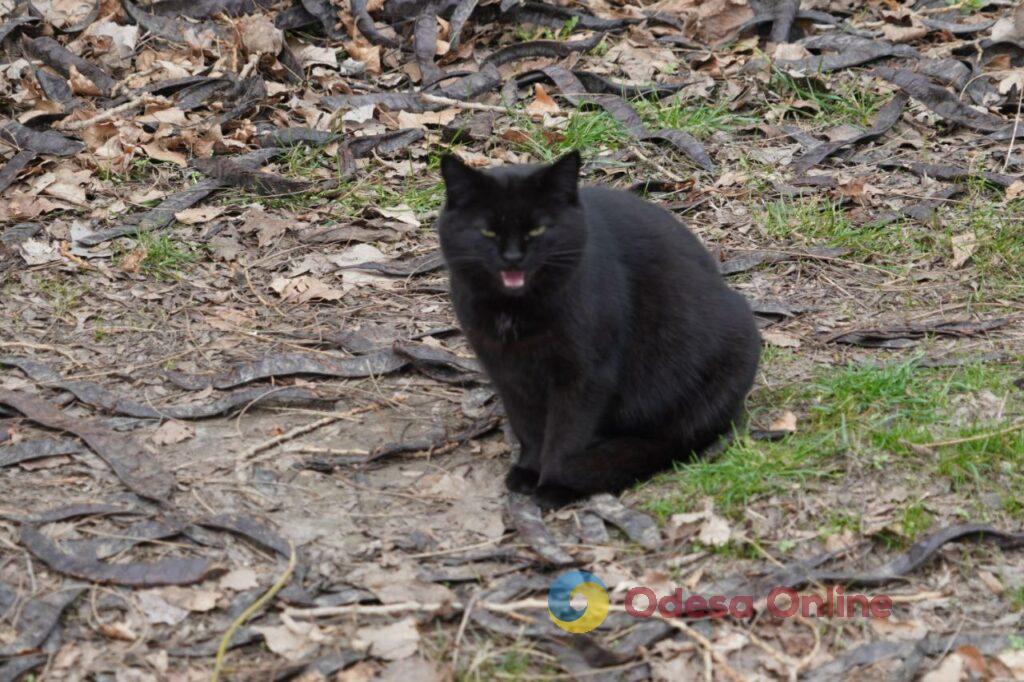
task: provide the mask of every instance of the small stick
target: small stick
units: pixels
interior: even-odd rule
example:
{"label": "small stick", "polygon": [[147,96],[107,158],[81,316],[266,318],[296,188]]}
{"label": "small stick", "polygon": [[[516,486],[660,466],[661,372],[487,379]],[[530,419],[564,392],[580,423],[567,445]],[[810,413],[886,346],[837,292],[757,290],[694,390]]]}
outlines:
{"label": "small stick", "polygon": [[297,553],[293,545],[289,541],[290,553],[288,564],[284,572],[279,578],[260,598],[241,613],[231,624],[222,638],[218,647],[215,660],[215,667],[211,676],[211,682],[218,682],[219,678],[224,666],[224,659],[232,637],[245,622],[254,614],[261,609],[282,589],[292,576],[297,563]]}
{"label": "small stick", "polygon": [[941,447],[982,440],[1015,432],[1024,428],[1024,421],[996,431],[943,441],[939,441],[921,444],[907,443],[919,448],[928,448]]}
{"label": "small stick", "polygon": [[500,106],[474,102],[463,101],[455,99],[427,93],[419,93],[420,100],[429,104],[437,104],[452,107],[473,110],[507,113],[508,109],[504,107]]}
{"label": "small stick", "polygon": [[1019,91],[1017,109],[1006,156],[1001,170],[1005,172],[1010,162],[1013,149],[1018,130],[1021,122],[1021,116],[1022,102],[1024,102],[1024,83],[1018,82],[1018,89]]}
{"label": "small stick", "polygon": [[145,93],[122,104],[103,111],[88,119],[55,124],[55,128],[66,131],[78,131],[98,123],[104,122],[136,107],[147,104],[161,104],[172,105],[169,100],[161,96],[156,96],[149,93]]}

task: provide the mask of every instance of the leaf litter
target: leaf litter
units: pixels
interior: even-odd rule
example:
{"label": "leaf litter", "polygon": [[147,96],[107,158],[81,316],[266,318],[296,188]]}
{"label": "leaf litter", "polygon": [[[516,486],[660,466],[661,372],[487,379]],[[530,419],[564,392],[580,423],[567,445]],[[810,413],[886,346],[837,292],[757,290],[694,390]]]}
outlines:
{"label": "leaf litter", "polygon": [[[816,554],[822,518],[858,513],[836,484],[784,489],[750,500],[745,518],[693,501],[664,520],[649,496],[665,483],[545,516],[530,501],[502,494],[499,482],[513,447],[502,437],[500,409],[488,389],[447,311],[443,264],[429,227],[442,201],[435,156],[449,148],[478,163],[539,161],[582,146],[589,181],[637,187],[682,216],[716,250],[722,271],[754,303],[766,342],[801,381],[817,366],[876,363],[878,353],[929,352],[921,367],[960,367],[976,358],[1019,357],[1021,333],[1012,290],[962,300],[965,282],[1018,264],[1001,231],[986,224],[985,198],[1012,214],[1021,196],[1019,11],[994,3],[974,11],[930,1],[899,9],[872,4],[856,15],[840,2],[663,2],[646,8],[635,4],[307,1],[281,6],[247,0],[164,1],[148,5],[81,3],[73,11],[16,4],[3,22],[0,94],[8,104],[0,129],[0,277],[5,318],[18,321],[0,333],[6,372],[0,376],[4,431],[5,543],[35,555],[38,586],[30,595],[13,561],[1,575],[0,604],[21,600],[0,675],[14,677],[51,663],[58,676],[80,655],[98,670],[131,668],[136,639],[154,648],[184,632],[160,672],[210,672],[221,632],[277,578],[293,544],[302,548],[300,569],[275,601],[230,639],[242,675],[359,673],[422,668],[428,627],[443,633],[444,660],[485,680],[475,656],[490,645],[538,647],[565,673],[611,678],[601,667],[629,666],[639,677],[653,670],[700,670],[702,641],[667,623],[624,621],[615,612],[597,634],[568,641],[541,613],[552,567],[591,569],[615,589],[671,567],[693,570],[684,584],[700,591],[839,583],[925,590],[937,573],[959,574],[947,542],[981,539],[1001,548],[985,572],[1012,588],[1020,535],[957,521],[942,509],[975,509],[961,492],[914,484],[945,501],[922,512],[945,522],[901,552],[874,539],[842,555],[872,568],[824,568],[837,556]],[[906,678],[935,667],[1010,670],[1009,615],[993,633],[966,632],[924,602],[902,606],[901,619],[929,619],[925,637],[909,643],[861,637],[823,646],[799,669],[790,657],[808,653],[806,633],[768,619],[752,627],[768,648],[734,644],[740,625],[724,619],[694,626],[744,674],[819,679],[895,664]],[[771,404],[767,441],[780,449],[814,431],[814,410]],[[77,628],[83,580],[143,605],[148,623],[101,599],[99,629]],[[349,584],[341,567],[358,564],[419,586],[398,602]],[[299,615],[310,608],[351,608],[352,629]],[[960,576],[942,587],[972,607],[988,603]],[[783,565],[756,566],[734,553],[758,548],[784,555]],[[980,405],[1005,416],[1010,430],[1019,411],[1011,396]],[[152,588],[161,581],[195,584],[195,600]],[[919,293],[923,310],[904,310],[899,291]],[[444,601],[445,609],[417,610],[425,601]],[[876,478],[868,502],[891,482]],[[847,481],[872,478],[850,465]]]}

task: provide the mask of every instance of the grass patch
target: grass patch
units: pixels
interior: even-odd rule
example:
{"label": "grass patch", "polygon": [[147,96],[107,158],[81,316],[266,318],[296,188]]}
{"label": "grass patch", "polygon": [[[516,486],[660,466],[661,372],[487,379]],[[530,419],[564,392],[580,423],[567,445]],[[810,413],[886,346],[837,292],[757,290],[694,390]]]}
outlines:
{"label": "grass patch", "polygon": [[[767,89],[791,108],[786,112],[794,117],[829,126],[851,124],[864,127],[870,126],[877,111],[887,101],[888,96],[874,91],[861,88],[859,83],[829,80],[834,86],[826,89],[822,83],[812,77],[795,77],[774,68]],[[793,105],[799,102],[805,102],[809,104],[805,109]]]}
{"label": "grass patch", "polygon": [[637,100],[633,105],[652,129],[669,128],[682,130],[698,138],[706,138],[717,131],[730,131],[742,126],[756,123],[756,118],[740,115],[730,111],[727,104],[689,106],[678,102],[668,103],[656,100]]}
{"label": "grass patch", "polygon": [[64,318],[75,306],[84,293],[84,289],[79,285],[63,279],[51,278],[45,278],[38,282],[37,290],[46,297],[51,307],[53,316],[58,319]]}
{"label": "grass patch", "polygon": [[126,267],[130,261],[135,261],[139,272],[157,279],[163,280],[179,278],[186,269],[198,260],[198,249],[194,245],[180,241],[167,234],[156,235],[150,232],[140,232],[135,235],[135,248],[130,250],[116,250],[114,256],[114,261],[121,267]]}
{"label": "grass patch", "polygon": [[[974,494],[995,492],[1003,498],[1005,511],[1020,514],[1015,492],[1024,484],[1024,429],[990,436],[1008,425],[1006,420],[993,419],[983,397],[992,394],[1011,410],[1017,389],[1012,385],[1017,376],[1012,365],[969,364],[956,368],[924,368],[914,359],[878,366],[851,366],[821,371],[808,381],[758,392],[750,410],[756,423],[788,408],[800,415],[797,432],[778,442],[754,441],[745,436],[738,439],[716,458],[677,465],[675,470],[656,479],[655,487],[663,496],[648,503],[649,508],[662,516],[698,508],[704,498],[711,497],[722,512],[737,518],[749,502],[829,477],[845,468],[840,458],[855,456],[865,465],[883,468],[901,467],[927,477],[941,476],[952,488]],[[931,516],[921,504],[910,504],[898,524],[904,537],[913,538],[931,525]],[[856,520],[841,516],[829,519],[822,531],[838,532]],[[972,437],[970,441],[934,446],[928,444]]]}
{"label": "grass patch", "polygon": [[547,129],[524,116],[520,122],[528,138],[517,145],[520,149],[543,161],[548,162],[574,149],[578,150],[586,157],[591,157],[602,151],[617,149],[626,144],[630,138],[629,134],[620,123],[603,111],[586,111],[574,110],[570,114],[564,129],[558,130]]}

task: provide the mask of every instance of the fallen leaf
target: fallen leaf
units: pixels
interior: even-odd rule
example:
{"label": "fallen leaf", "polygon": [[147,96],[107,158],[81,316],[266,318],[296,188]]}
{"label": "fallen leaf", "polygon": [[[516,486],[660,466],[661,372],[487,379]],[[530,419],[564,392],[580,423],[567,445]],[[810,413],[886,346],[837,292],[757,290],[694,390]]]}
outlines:
{"label": "fallen leaf", "polygon": [[277,55],[282,49],[284,42],[283,32],[277,28],[266,14],[254,14],[242,17],[239,21],[237,26],[243,47],[251,54],[264,54]]}
{"label": "fallen leaf", "polygon": [[771,431],[783,431],[792,433],[797,431],[797,418],[794,412],[786,410],[781,416],[777,418],[770,424],[769,429]]}
{"label": "fallen leaf", "polygon": [[761,335],[764,342],[772,346],[788,348],[799,348],[801,344],[800,340],[779,331],[771,330],[761,331]]}
{"label": "fallen leaf", "polygon": [[731,532],[728,522],[723,518],[716,515],[712,512],[704,522],[698,535],[698,541],[705,545],[715,547],[721,546],[727,543],[731,536]]}
{"label": "fallen leaf", "polygon": [[1008,202],[1019,198],[1024,197],[1024,180],[1016,180],[1006,189],[1005,196],[1005,201]]}
{"label": "fallen leaf", "polygon": [[174,586],[170,586],[163,589],[161,593],[169,604],[193,612],[206,612],[215,609],[220,595],[216,591]]}
{"label": "fallen leaf", "polygon": [[559,105],[555,101],[547,92],[541,83],[535,84],[534,99],[527,105],[526,110],[529,114],[539,116],[546,114],[555,114],[561,111]]}
{"label": "fallen leaf", "polygon": [[252,569],[248,568],[233,569],[220,578],[218,584],[221,588],[240,592],[258,587],[257,573]]}
{"label": "fallen leaf", "polygon": [[134,642],[138,636],[130,627],[126,622],[105,623],[100,624],[98,630],[107,638],[131,642]]}
{"label": "fallen leaf", "polygon": [[988,571],[983,570],[979,570],[977,576],[993,594],[998,595],[1002,594],[1004,591],[1004,587],[1001,581],[994,575]]}
{"label": "fallen leaf", "polygon": [[298,660],[312,653],[318,646],[318,642],[322,638],[316,625],[312,623],[300,623],[291,628],[287,625],[256,627],[251,628],[257,632],[262,634],[269,650],[291,661]]}
{"label": "fallen leaf", "polygon": [[313,300],[335,301],[342,298],[345,292],[333,288],[316,278],[309,276],[302,276],[294,278],[278,277],[271,282],[270,287],[286,301],[298,303],[303,303]]}
{"label": "fallen leaf", "polygon": [[949,266],[956,269],[963,267],[976,251],[978,244],[976,235],[971,232],[958,235],[952,237],[951,242],[953,255]]}
{"label": "fallen leaf", "polygon": [[413,655],[418,648],[419,636],[415,621],[411,616],[390,625],[380,627],[374,626],[359,628],[356,633],[357,638],[370,652],[374,656],[388,660],[399,660]]}
{"label": "fallen leaf", "polygon": [[177,221],[183,224],[204,224],[220,216],[226,211],[226,207],[222,206],[205,206],[185,209],[174,214]]}
{"label": "fallen leaf", "polygon": [[190,424],[175,420],[168,420],[161,425],[153,434],[151,438],[154,444],[161,446],[179,443],[192,438],[195,436],[195,428]]}
{"label": "fallen leaf", "polygon": [[954,652],[946,657],[940,665],[920,678],[921,682],[960,682],[964,667],[964,658],[958,653]]}
{"label": "fallen leaf", "polygon": [[136,596],[139,604],[140,609],[150,624],[159,624],[176,625],[182,622],[188,615],[187,610],[171,604],[166,601],[158,590],[146,590],[138,592]]}

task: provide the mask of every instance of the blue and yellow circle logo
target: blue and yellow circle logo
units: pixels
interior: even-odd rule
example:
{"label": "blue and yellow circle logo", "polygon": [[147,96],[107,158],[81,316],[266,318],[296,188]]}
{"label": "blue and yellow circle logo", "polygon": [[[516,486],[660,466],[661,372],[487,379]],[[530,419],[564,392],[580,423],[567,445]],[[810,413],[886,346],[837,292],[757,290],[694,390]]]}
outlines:
{"label": "blue and yellow circle logo", "polygon": [[[579,634],[592,631],[603,623],[609,611],[609,599],[607,589],[603,582],[592,573],[581,571],[570,571],[560,575],[551,585],[548,597],[549,615],[553,623],[560,628],[570,633]],[[586,608],[582,610],[573,608],[570,603],[572,598],[579,595],[586,599]]]}

